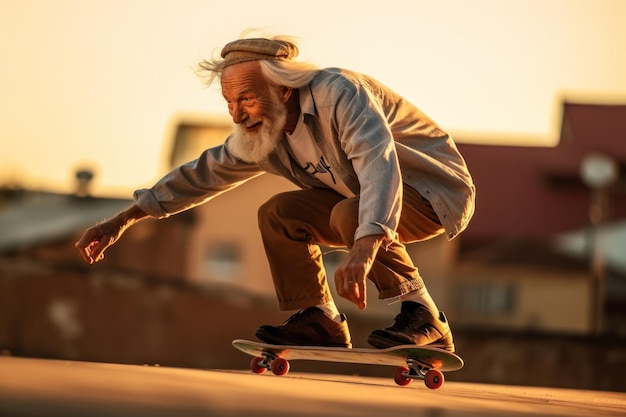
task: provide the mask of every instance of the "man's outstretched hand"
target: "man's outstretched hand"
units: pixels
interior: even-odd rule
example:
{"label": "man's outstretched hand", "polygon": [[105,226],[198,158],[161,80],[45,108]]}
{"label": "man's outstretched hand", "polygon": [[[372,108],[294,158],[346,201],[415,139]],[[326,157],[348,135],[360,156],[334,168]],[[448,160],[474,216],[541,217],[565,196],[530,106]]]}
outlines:
{"label": "man's outstretched hand", "polygon": [[140,220],[147,217],[145,213],[134,205],[112,218],[104,221],[86,230],[81,238],[75,245],[78,250],[80,255],[85,262],[92,264],[101,260],[104,258],[104,252],[119,239],[126,230],[135,223]]}

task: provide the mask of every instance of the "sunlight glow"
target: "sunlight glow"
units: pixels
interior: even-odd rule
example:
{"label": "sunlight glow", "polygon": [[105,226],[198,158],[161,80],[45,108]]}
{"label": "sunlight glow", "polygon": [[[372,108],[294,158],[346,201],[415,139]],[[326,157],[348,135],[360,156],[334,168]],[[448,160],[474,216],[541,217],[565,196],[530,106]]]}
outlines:
{"label": "sunlight glow", "polygon": [[548,1],[452,0],[441,2],[392,0],[367,6],[361,0],[338,1],[320,0],[304,15],[294,12],[291,1],[245,2],[245,14],[240,3],[219,3],[196,0],[165,1],[79,0],[19,0],[6,5],[0,17],[0,186],[9,183],[70,192],[74,167],[88,165],[97,167],[96,194],[129,196],[130,190],[151,184],[164,173],[170,141],[170,126],[186,114],[204,114],[223,119],[227,111],[216,87],[206,89],[193,73],[194,65],[251,26],[301,38],[301,58],[326,66],[342,66],[370,74],[405,95],[462,142],[552,146],[558,138],[561,106],[563,99],[626,102],[626,30],[622,19],[626,14],[626,2],[618,0],[556,0]]}

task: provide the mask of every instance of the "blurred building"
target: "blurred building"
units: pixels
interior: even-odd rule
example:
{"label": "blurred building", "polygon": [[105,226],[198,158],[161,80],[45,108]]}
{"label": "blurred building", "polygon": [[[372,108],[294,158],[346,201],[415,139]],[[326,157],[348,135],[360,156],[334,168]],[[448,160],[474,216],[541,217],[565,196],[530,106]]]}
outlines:
{"label": "blurred building", "polygon": [[[552,148],[466,145],[459,146],[470,168],[477,187],[476,214],[463,237],[455,294],[456,318],[464,323],[567,332],[586,333],[595,331],[626,334],[626,169],[626,105],[607,105],[563,103],[560,142]],[[611,165],[609,182],[598,189],[586,184],[581,168],[589,155],[602,155]],[[597,309],[601,309],[603,329],[596,329]]]}

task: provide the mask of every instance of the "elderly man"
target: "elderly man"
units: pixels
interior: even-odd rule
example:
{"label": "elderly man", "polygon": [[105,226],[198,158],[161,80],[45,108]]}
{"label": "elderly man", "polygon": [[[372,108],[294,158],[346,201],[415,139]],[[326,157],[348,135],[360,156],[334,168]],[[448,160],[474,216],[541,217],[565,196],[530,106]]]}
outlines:
{"label": "elderly man", "polygon": [[366,278],[374,283],[381,299],[400,297],[400,311],[391,327],[373,331],[367,341],[378,349],[403,344],[428,345],[454,351],[453,337],[445,315],[439,311],[405,248],[406,243],[426,240],[444,232],[449,240],[465,229],[473,213],[475,189],[469,172],[451,137],[413,104],[383,84],[363,74],[337,68],[321,69],[295,59],[299,51],[295,43],[287,37],[240,39],[229,43],[221,50],[221,57],[200,62],[200,72],[208,75],[207,83],[219,80],[235,129],[222,145],[206,150],[198,159],[173,170],[151,188],[135,191],[135,204],[114,217],[87,230],[76,246],[85,261],[92,263],[103,259],[104,253],[133,224],[146,217],[162,218],[191,208],[264,172],[283,176],[301,189],[274,195],[258,211],[259,225],[281,310],[299,310],[281,325],[262,325],[256,332],[257,337],[267,343],[351,347],[351,339],[346,317],[338,311],[329,288],[319,245],[349,247],[349,252],[334,274],[337,293],[362,309],[366,308]]}

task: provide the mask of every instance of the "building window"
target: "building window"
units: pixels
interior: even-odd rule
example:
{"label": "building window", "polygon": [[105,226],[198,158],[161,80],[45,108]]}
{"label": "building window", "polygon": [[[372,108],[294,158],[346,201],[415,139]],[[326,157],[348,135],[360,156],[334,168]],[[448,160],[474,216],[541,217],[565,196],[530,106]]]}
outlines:
{"label": "building window", "polygon": [[242,258],[240,249],[238,245],[231,243],[221,243],[212,245],[208,248],[205,260],[207,276],[212,280],[224,280],[231,281],[237,279],[242,268]]}
{"label": "building window", "polygon": [[469,283],[460,286],[457,291],[457,306],[461,312],[469,314],[489,316],[498,315],[512,315],[515,309],[515,285],[508,283]]}

